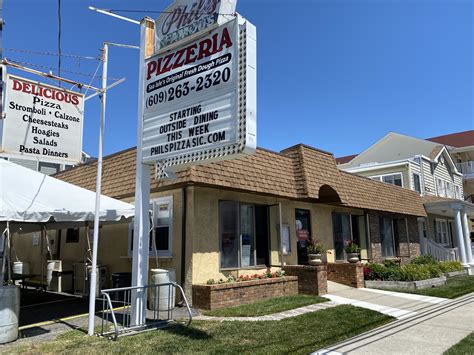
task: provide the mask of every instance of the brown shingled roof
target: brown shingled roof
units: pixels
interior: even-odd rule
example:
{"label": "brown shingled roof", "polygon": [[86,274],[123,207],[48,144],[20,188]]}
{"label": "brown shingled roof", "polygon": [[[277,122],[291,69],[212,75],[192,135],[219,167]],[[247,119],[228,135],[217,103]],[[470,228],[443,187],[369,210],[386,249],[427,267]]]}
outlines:
{"label": "brown shingled roof", "polygon": [[444,147],[443,145],[438,145],[436,146],[435,146],[431,152],[430,151],[429,157],[431,160],[435,159]]}
{"label": "brown shingled roof", "polygon": [[[338,193],[341,205],[367,209],[422,216],[426,216],[420,196],[414,191],[371,180],[338,170],[333,155],[304,145],[298,145],[277,153],[258,148],[253,155],[243,158],[190,167],[177,173],[177,178],[173,180],[163,180],[159,183],[152,177],[151,191],[174,188],[188,184],[217,187],[276,196],[293,199],[313,200],[317,203],[321,187],[327,185]],[[136,148],[131,148],[104,158],[103,165],[102,194],[121,199],[134,196],[135,182],[135,166]],[[90,190],[95,191],[96,161],[57,173],[55,177]]]}
{"label": "brown shingled roof", "polygon": [[459,148],[460,147],[474,146],[474,130],[469,130],[467,131],[460,132],[429,138],[427,140],[445,145]]}
{"label": "brown shingled roof", "polygon": [[349,162],[353,159],[359,155],[357,154],[351,154],[353,155],[349,155],[336,158],[336,163],[339,164],[344,164]]}

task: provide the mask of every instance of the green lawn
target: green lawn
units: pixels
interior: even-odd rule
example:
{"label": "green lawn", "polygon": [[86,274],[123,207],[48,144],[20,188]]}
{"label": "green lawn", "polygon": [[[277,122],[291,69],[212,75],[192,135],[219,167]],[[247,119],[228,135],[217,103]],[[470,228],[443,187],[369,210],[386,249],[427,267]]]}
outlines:
{"label": "green lawn", "polygon": [[296,295],[292,296],[286,296],[262,301],[250,304],[217,310],[203,312],[203,314],[209,316],[233,317],[259,316],[272,314],[309,305],[328,301],[328,299],[319,296],[303,295]]}
{"label": "green lawn", "polygon": [[48,353],[64,352],[82,353],[149,353],[153,352],[180,353],[202,352],[209,353],[266,353],[296,353],[305,354],[331,345],[389,322],[394,319],[376,312],[347,305],[342,305],[335,307],[279,321],[253,322],[230,322],[194,321],[189,328],[181,325],[174,325],[162,330],[151,331],[132,336],[120,338],[115,342],[101,338],[85,336],[83,331],[71,331],[59,336],[53,341],[6,348],[9,354],[14,353],[31,353],[35,352]]}
{"label": "green lawn", "polygon": [[474,332],[473,332],[465,338],[445,352],[444,355],[456,355],[473,354],[474,352]]}
{"label": "green lawn", "polygon": [[418,290],[409,292],[412,293],[429,296],[447,298],[453,299],[464,295],[469,293],[474,292],[474,276],[463,275],[451,278],[448,278],[446,285],[439,286],[437,287]]}

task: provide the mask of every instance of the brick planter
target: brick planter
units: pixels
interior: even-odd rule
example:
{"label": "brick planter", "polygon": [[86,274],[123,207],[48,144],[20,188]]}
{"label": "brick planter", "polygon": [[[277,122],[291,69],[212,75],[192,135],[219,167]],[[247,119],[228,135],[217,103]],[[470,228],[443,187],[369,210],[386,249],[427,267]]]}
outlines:
{"label": "brick planter", "polygon": [[192,306],[200,309],[211,310],[247,304],[267,299],[278,297],[298,294],[298,278],[293,276],[286,276],[286,277],[247,281],[210,285],[192,285]]}
{"label": "brick planter", "polygon": [[326,265],[315,266],[299,265],[286,265],[283,269],[288,276],[298,276],[298,294],[323,295],[327,293],[327,269]]}
{"label": "brick planter", "polygon": [[364,288],[364,282],[363,265],[360,262],[356,263],[327,263],[327,279],[334,282],[343,284],[351,287],[360,288]]}

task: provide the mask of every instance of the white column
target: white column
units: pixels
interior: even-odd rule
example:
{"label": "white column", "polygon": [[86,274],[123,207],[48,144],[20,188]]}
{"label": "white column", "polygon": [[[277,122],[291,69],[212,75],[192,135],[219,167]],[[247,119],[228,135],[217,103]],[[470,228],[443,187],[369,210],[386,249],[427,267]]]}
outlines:
{"label": "white column", "polygon": [[458,245],[459,253],[461,259],[461,263],[465,266],[467,266],[467,261],[465,247],[464,239],[463,234],[461,218],[461,211],[460,207],[454,207],[455,221],[456,233]]}
{"label": "white column", "polygon": [[465,245],[467,261],[470,265],[474,265],[474,261],[473,258],[472,251],[468,221],[467,211],[464,209],[461,213],[462,222],[463,230]]}
{"label": "white column", "polygon": [[[144,18],[141,22],[139,72],[137,136],[135,203],[134,233],[132,267],[132,286],[142,287],[147,285],[149,260],[148,258],[149,240],[150,179],[151,175],[151,170],[150,166],[142,163],[143,104],[144,90],[144,66],[147,48],[147,44],[154,38],[149,31],[153,29],[154,23],[151,19]],[[131,295],[131,325],[141,325],[145,323],[146,317],[146,306],[147,294],[145,290],[141,290],[133,291]]]}

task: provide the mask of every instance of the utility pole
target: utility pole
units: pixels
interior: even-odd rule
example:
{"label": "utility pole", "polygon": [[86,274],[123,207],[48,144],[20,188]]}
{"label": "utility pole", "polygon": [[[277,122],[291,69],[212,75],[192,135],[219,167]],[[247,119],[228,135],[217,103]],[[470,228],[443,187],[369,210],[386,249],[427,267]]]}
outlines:
{"label": "utility pole", "polygon": [[100,96],[101,103],[100,124],[99,144],[98,151],[97,171],[96,182],[96,192],[95,211],[93,236],[92,265],[90,283],[89,308],[88,331],[88,335],[91,336],[94,334],[95,306],[96,298],[97,274],[97,262],[98,246],[100,205],[102,172],[103,145],[105,122],[106,95],[107,87],[107,72],[108,50],[108,44],[104,43],[102,55],[103,66],[102,81],[102,90]]}
{"label": "utility pole", "polygon": [[[0,60],[3,59],[3,54],[2,50],[3,46],[2,35],[4,22],[3,19],[3,0],[0,0]],[[3,72],[3,65],[0,65],[0,119],[4,118],[3,117],[3,87],[4,83]]]}

